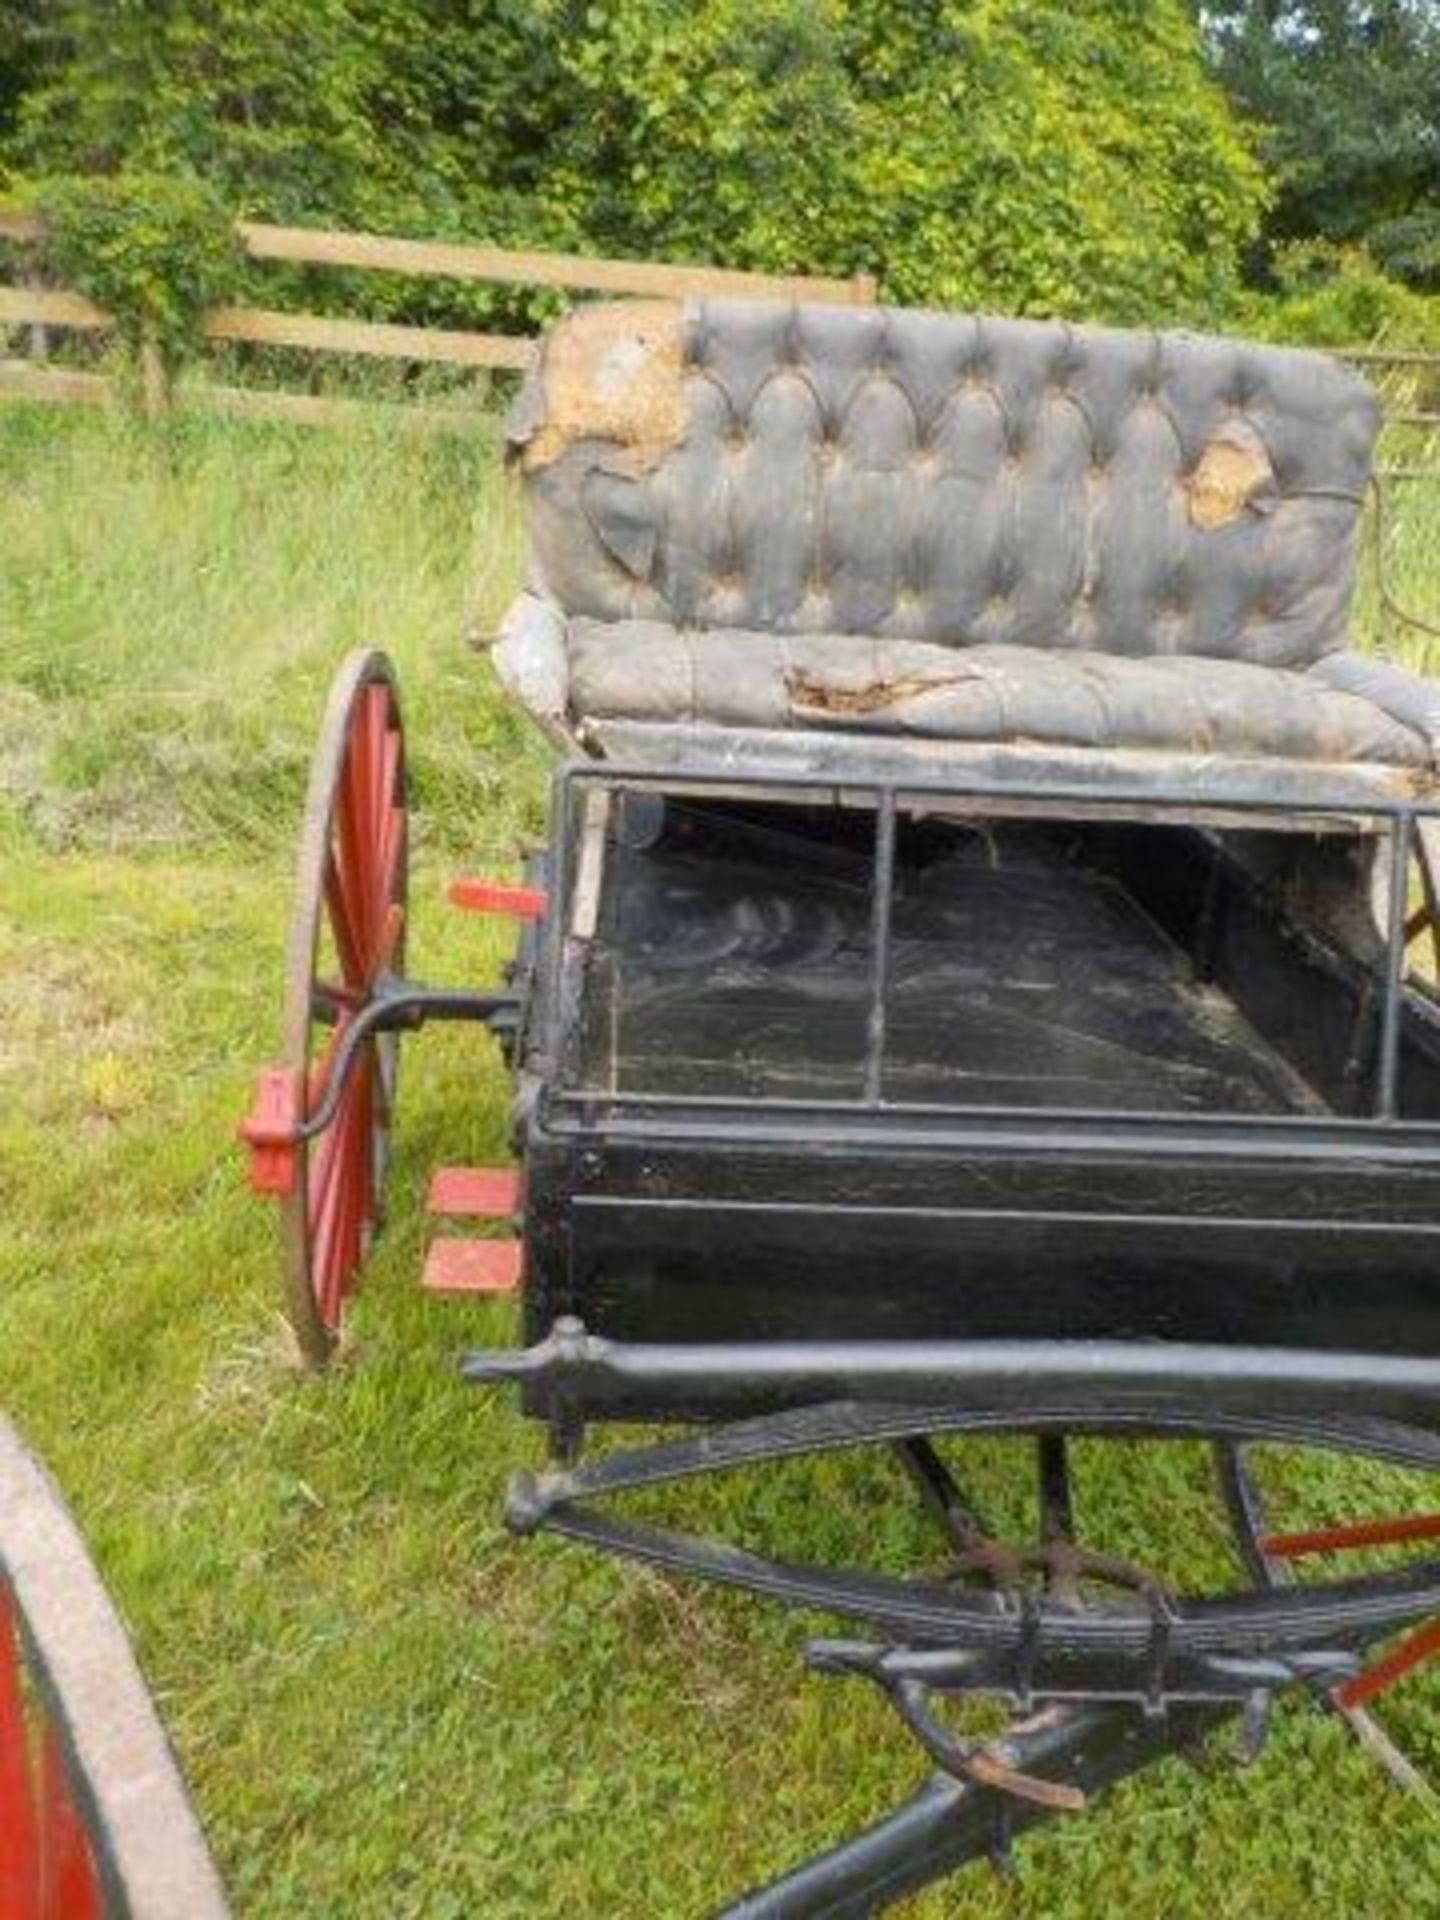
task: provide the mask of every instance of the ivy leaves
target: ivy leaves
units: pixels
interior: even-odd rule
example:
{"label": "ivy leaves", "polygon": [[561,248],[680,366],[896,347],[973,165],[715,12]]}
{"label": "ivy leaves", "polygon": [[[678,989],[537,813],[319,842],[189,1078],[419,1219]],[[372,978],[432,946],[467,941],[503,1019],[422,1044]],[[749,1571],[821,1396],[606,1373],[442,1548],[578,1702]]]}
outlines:
{"label": "ivy leaves", "polygon": [[[85,227],[92,272],[119,249],[126,290],[173,343],[186,331],[140,268],[167,244],[149,232],[154,208],[168,226],[180,210],[135,184],[162,169],[213,183],[236,211],[263,218],[782,271],[875,272],[888,299],[1126,321],[1214,317],[1257,226],[1266,192],[1244,131],[1205,65],[1188,0],[731,0],[311,0],[170,0],[162,9],[127,0],[52,0],[26,61],[0,149],[28,174],[120,176],[125,233],[104,240]],[[367,284],[369,310],[416,320],[535,320],[545,301],[534,292]]]}
{"label": "ivy leaves", "polygon": [[59,176],[40,183],[33,203],[42,220],[44,260],[57,276],[112,314],[120,343],[133,355],[153,346],[168,382],[202,345],[204,312],[234,296],[244,264],[230,211],[212,187],[185,175],[122,172],[110,177]]}

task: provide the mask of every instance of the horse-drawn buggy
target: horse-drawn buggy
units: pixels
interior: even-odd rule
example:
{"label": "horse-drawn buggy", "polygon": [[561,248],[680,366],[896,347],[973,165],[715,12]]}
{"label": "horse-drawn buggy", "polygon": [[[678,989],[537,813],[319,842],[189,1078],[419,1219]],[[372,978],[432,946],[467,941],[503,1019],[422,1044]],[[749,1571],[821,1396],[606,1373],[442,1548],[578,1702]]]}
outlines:
{"label": "horse-drawn buggy", "polygon": [[[1253,1752],[1277,1693],[1309,1688],[1386,1751],[1368,1703],[1440,1646],[1440,1518],[1417,1509],[1285,1530],[1264,1514],[1254,1448],[1319,1449],[1433,1473],[1440,1461],[1440,1002],[1436,992],[1439,688],[1350,648],[1347,621],[1378,410],[1364,382],[1325,356],[1221,340],[906,312],[756,304],[636,304],[582,308],[552,329],[511,415],[509,447],[529,504],[530,571],[493,654],[501,678],[560,748],[546,847],[517,879],[460,883],[461,903],[515,918],[515,958],[503,982],[437,990],[405,978],[407,799],[399,698],[383,657],[355,655],[336,684],[312,781],[291,950],[285,1060],[265,1073],[246,1128],[257,1187],[280,1196],[288,1299],[304,1351],[327,1357],[379,1220],[400,1035],[438,1018],[488,1024],[513,1067],[515,1168],[442,1169],[431,1206],[493,1223],[475,1239],[437,1239],[426,1282],[463,1291],[519,1291],[523,1340],[462,1362],[474,1382],[513,1382],[551,1437],[552,1466],[514,1478],[509,1521],[845,1622],[808,1651],[814,1666],[881,1687],[934,1769],[896,1814],[733,1907],[744,1916],[865,1914],[1233,1717]],[[734,1468],[882,1444],[934,1522],[938,1573],[814,1566],[679,1531],[616,1497]],[[1236,1571],[1230,1588],[1191,1593],[1076,1531],[1073,1438],[1212,1442]],[[999,1433],[1034,1441],[1035,1536],[999,1538],[965,1496],[966,1440]],[[648,1445],[582,1454],[587,1428],[614,1419],[683,1426]],[[991,1738],[959,1731],[952,1705],[976,1695],[1007,1704],[1010,1724]]]}

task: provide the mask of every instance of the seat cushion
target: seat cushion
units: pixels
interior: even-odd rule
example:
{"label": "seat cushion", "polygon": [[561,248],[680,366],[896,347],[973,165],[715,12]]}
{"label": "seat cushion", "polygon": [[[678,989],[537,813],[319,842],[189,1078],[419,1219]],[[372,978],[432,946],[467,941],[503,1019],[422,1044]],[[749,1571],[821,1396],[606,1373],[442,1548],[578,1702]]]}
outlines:
{"label": "seat cushion", "polygon": [[1136,656],[1197,655],[1300,670],[1344,644],[1365,490],[1380,413],[1377,398],[1355,372],[1321,353],[1176,332],[1125,332],[953,313],[717,301],[676,305],[654,301],[578,307],[550,329],[510,419],[509,448],[524,477],[531,545],[529,583],[570,617],[665,621],[684,630],[755,629],[955,646],[1024,646]]}
{"label": "seat cushion", "polygon": [[602,622],[578,617],[565,624],[566,706],[571,720],[628,719],[739,728],[857,730],[973,742],[1018,743],[1278,757],[1336,763],[1370,762],[1421,769],[1432,760],[1427,738],[1359,693],[1338,689],[1318,673],[1191,656],[1130,657],[1087,650],[1046,651],[1000,644],[958,648],[845,634],[789,635],[735,629],[689,632],[655,621]]}

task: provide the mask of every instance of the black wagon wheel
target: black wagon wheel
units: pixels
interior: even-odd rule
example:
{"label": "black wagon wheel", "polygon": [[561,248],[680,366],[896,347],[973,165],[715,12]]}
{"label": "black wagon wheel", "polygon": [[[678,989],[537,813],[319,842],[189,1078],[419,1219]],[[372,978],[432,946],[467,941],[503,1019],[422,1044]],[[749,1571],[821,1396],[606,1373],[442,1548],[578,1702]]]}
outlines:
{"label": "black wagon wheel", "polygon": [[58,1492],[7,1422],[0,1418],[0,1916],[17,1920],[224,1920],[225,1899],[184,1784],[119,1620]]}
{"label": "black wagon wheel", "polygon": [[[393,666],[381,652],[359,649],[347,657],[333,682],[311,771],[302,831],[287,954],[284,1065],[295,1078],[302,1125],[320,1113],[347,1028],[404,960],[408,874],[407,786],[402,722]],[[345,1078],[327,1125],[299,1145],[295,1176],[280,1206],[287,1311],[303,1356],[316,1365],[329,1359],[341,1334],[345,1309],[381,1219],[398,1064],[398,1038],[393,1032],[367,1037]]]}

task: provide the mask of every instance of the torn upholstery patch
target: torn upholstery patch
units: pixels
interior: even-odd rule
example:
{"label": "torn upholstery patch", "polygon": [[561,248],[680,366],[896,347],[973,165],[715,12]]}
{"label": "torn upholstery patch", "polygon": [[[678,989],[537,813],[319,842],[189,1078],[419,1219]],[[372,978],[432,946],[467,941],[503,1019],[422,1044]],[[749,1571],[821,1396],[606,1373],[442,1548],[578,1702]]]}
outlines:
{"label": "torn upholstery patch", "polygon": [[1242,422],[1223,428],[1207,445],[1186,483],[1189,503],[1189,517],[1193,525],[1209,532],[1236,521],[1258,495],[1274,487],[1274,474],[1267,451],[1255,432]]}
{"label": "torn upholstery patch", "polygon": [[683,323],[680,306],[670,301],[636,300],[585,305],[565,317],[547,334],[539,371],[538,417],[524,443],[523,464],[528,472],[547,466],[578,440],[612,441],[629,471],[653,469],[684,437],[685,417],[682,375]]}
{"label": "torn upholstery patch", "polygon": [[975,677],[962,666],[958,669],[930,675],[881,676],[863,684],[839,684],[794,670],[784,676],[792,707],[815,709],[830,713],[869,714]]}

